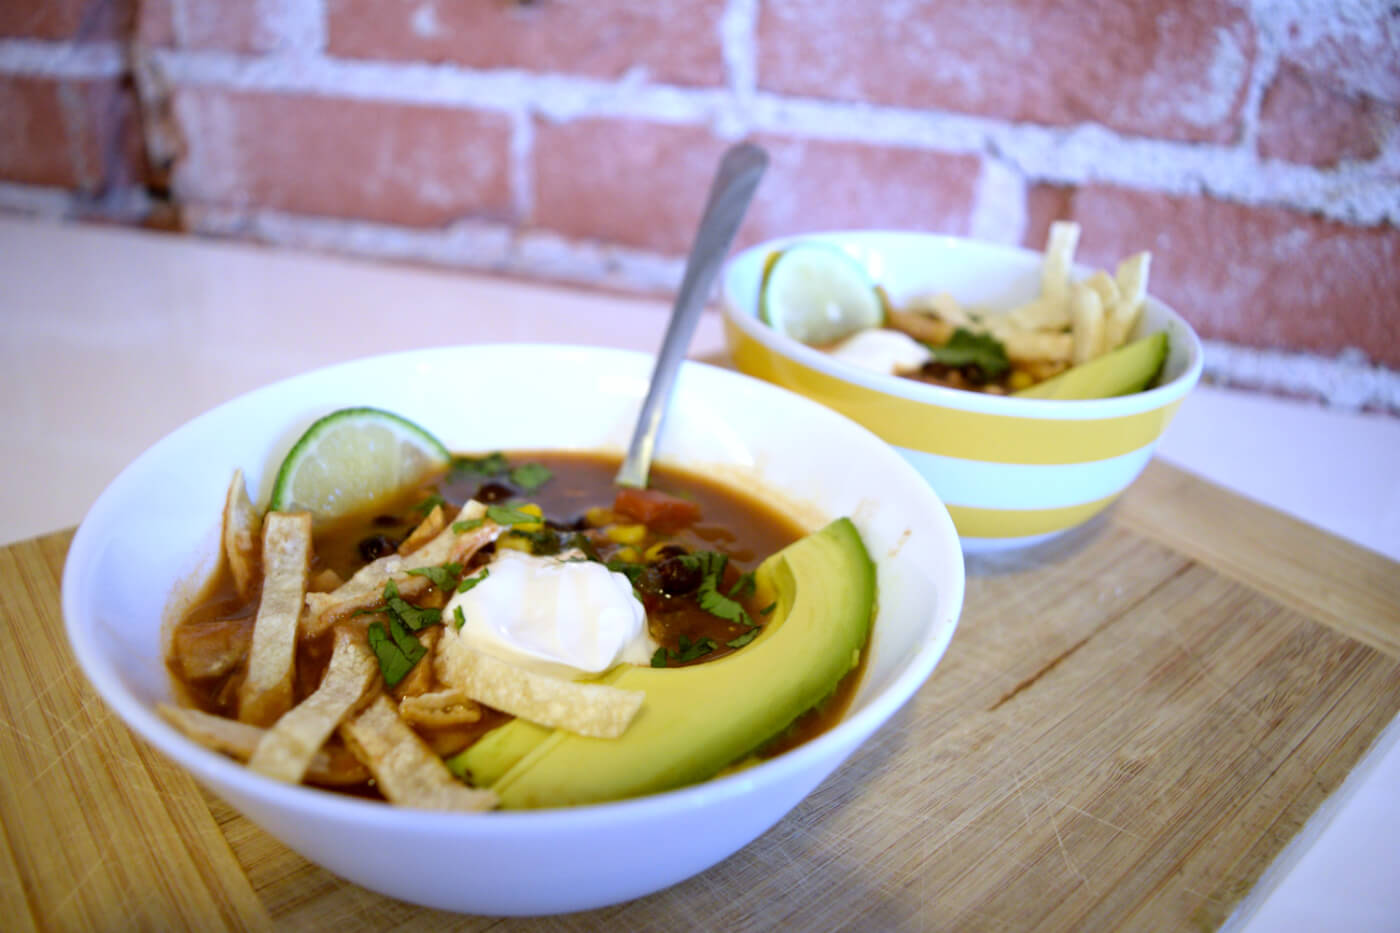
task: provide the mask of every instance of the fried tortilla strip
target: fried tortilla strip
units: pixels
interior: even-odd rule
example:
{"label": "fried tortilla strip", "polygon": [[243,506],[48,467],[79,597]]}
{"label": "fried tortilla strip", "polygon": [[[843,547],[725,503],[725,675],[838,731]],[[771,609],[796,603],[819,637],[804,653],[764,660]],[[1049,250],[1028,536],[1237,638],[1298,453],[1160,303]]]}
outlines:
{"label": "fried tortilla strip", "polygon": [[918,311],[909,311],[891,310],[887,316],[887,325],[891,328],[902,332],[916,340],[937,346],[945,345],[951,338],[955,329],[954,325],[939,317]]}
{"label": "fried tortilla strip", "polygon": [[236,590],[240,598],[247,599],[253,590],[257,577],[259,516],[247,494],[241,469],[236,469],[227,492],[223,515],[222,540],[225,556],[229,566]]}
{"label": "fried tortilla strip", "polygon": [[317,689],[302,702],[283,715],[262,737],[248,764],[251,769],[272,778],[290,783],[300,783],[312,759],[343,719],[360,701],[371,687],[378,669],[377,661],[358,633],[347,628],[336,630],[334,648],[328,667]]}
{"label": "fried tortilla strip", "polygon": [[1106,336],[1106,320],[1103,304],[1098,292],[1085,284],[1079,283],[1072,287],[1070,302],[1073,347],[1072,352],[1072,362],[1076,365],[1092,360],[1104,351]]}
{"label": "fried tortilla strip", "polygon": [[1137,322],[1145,302],[1150,263],[1150,252],[1140,252],[1121,261],[1116,270],[1116,281],[1120,295],[1116,304],[1110,308],[1107,326],[1109,339],[1116,342],[1108,344],[1111,350],[1126,342]]}
{"label": "fried tortilla strip", "polygon": [[238,690],[238,719],[261,727],[270,725],[291,708],[296,636],[307,587],[312,539],[312,519],[309,513],[285,513],[271,512],[264,519],[262,551],[264,570],[262,593],[254,625],[246,678]]}
{"label": "fried tortilla strip", "polygon": [[[342,586],[328,593],[309,593],[306,597],[307,615],[303,618],[300,634],[303,638],[315,637],[361,609],[377,607],[382,603],[384,584],[393,578],[402,597],[410,601],[432,585],[428,578],[408,574],[409,570],[465,560],[498,535],[501,529],[493,522],[484,520],[485,506],[473,500],[465,505],[455,520],[428,542],[406,557],[396,554],[382,557],[360,569]],[[482,521],[474,528],[458,533],[451,525],[471,522]]]}
{"label": "fried tortilla strip", "polygon": [[1071,359],[1073,351],[1073,338],[1071,334],[1045,331],[1028,331],[998,323],[990,328],[990,333],[1002,342],[1009,359],[1016,361],[1047,360],[1062,360],[1067,362]]}
{"label": "fried tortilla strip", "polygon": [[392,803],[426,809],[479,811],[493,808],[498,802],[495,794],[488,790],[478,790],[467,787],[454,777],[443,762],[399,716],[392,701],[387,696],[381,695],[361,713],[341,725],[340,733],[350,748],[372,772],[383,795]]}
{"label": "fried tortilla strip", "polygon": [[399,715],[408,722],[435,728],[476,722],[480,720],[482,712],[480,705],[462,690],[450,689],[404,697],[399,704]]}
{"label": "fried tortilla strip", "polygon": [[978,324],[950,293],[943,292],[939,293],[917,296],[908,301],[905,306],[906,311],[920,313],[925,317],[934,315],[953,328],[962,327],[977,330]]}
{"label": "fried tortilla strip", "polygon": [[464,639],[452,633],[445,633],[435,659],[435,665],[439,680],[483,704],[544,726],[559,728],[581,735],[602,738],[614,738],[623,734],[643,703],[643,692],[624,690],[603,684],[578,683],[529,671],[471,648]]}
{"label": "fried tortilla strip", "polygon": [[[168,723],[205,748],[227,755],[241,762],[246,762],[251,758],[267,730],[235,720],[209,714],[196,709],[160,704],[156,711]],[[367,767],[337,745],[333,751],[323,748],[313,753],[304,776],[308,782],[328,786],[345,786],[365,783],[371,776]]]}
{"label": "fried tortilla strip", "polygon": [[396,551],[400,556],[405,556],[419,549],[439,534],[446,525],[446,515],[441,505],[435,505],[429,515],[403,540]]}

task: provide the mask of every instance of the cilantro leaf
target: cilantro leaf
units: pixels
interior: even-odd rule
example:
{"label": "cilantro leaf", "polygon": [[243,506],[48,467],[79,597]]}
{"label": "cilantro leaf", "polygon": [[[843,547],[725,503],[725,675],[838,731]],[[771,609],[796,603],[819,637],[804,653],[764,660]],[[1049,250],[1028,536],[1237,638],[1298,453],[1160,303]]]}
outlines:
{"label": "cilantro leaf", "polygon": [[448,591],[455,585],[462,572],[463,568],[460,563],[448,562],[441,565],[416,568],[408,570],[407,574],[422,576],[433,582],[440,590]]}
{"label": "cilantro leaf", "polygon": [[756,588],[756,582],[753,572],[744,572],[729,591],[727,595],[732,599],[742,599],[753,594]]}
{"label": "cilantro leaf", "polygon": [[575,548],[582,552],[587,560],[602,563],[602,559],[592,541],[585,535],[580,532],[575,532],[569,539],[567,544],[568,548]]}
{"label": "cilantro leaf", "polygon": [[777,604],[776,600],[759,610],[760,614],[766,616],[772,613],[776,607]]}
{"label": "cilantro leaf", "polygon": [[654,668],[664,668],[668,666],[668,653],[666,647],[659,647],[653,655],[650,662],[650,666]]}
{"label": "cilantro leaf", "polygon": [[703,576],[698,588],[698,603],[701,609],[729,622],[752,627],[754,624],[741,604],[734,599],[720,592],[719,588],[728,560],[728,555],[713,551],[696,551],[678,558],[689,568],[700,570]]}
{"label": "cilantro leaf", "polygon": [[544,520],[540,517],[511,507],[492,505],[487,507],[487,515],[498,524],[507,526],[538,523]]}
{"label": "cilantro leaf", "polygon": [[751,642],[758,634],[760,629],[756,627],[750,629],[742,634],[726,642],[727,647],[738,649]]}
{"label": "cilantro leaf", "polygon": [[988,378],[996,378],[1010,366],[1004,345],[990,334],[977,334],[965,328],[957,328],[948,342],[942,346],[929,346],[934,361],[956,368],[971,365],[977,365]]}
{"label": "cilantro leaf", "polygon": [[695,660],[714,651],[717,646],[713,640],[707,637],[693,643],[683,635],[679,640],[678,646],[679,650],[676,655],[678,661],[685,663]]}
{"label": "cilantro leaf", "polygon": [[606,562],[606,566],[609,571],[621,573],[627,576],[630,582],[635,586],[644,570],[643,564],[631,563],[614,558]]}
{"label": "cilantro leaf", "polygon": [[501,452],[494,452],[481,457],[457,457],[453,459],[450,469],[454,478],[473,475],[484,477],[490,477],[495,476],[505,471],[508,465],[506,458]]}
{"label": "cilantro leaf", "polygon": [[383,594],[386,610],[390,616],[391,623],[396,622],[415,632],[429,625],[441,622],[441,609],[422,609],[409,603],[401,597],[395,581],[391,579],[386,582]]}
{"label": "cilantro leaf", "polygon": [[415,511],[422,515],[426,516],[432,512],[435,507],[448,505],[446,501],[439,493],[433,493],[413,507]]}
{"label": "cilantro leaf", "polygon": [[527,491],[532,491],[537,489],[553,477],[553,472],[542,464],[535,462],[528,462],[511,469],[509,476],[511,482]]}
{"label": "cilantro leaf", "polygon": [[[489,577],[489,567],[484,567],[479,574],[469,577],[463,578],[457,588],[457,593],[466,593]],[[459,613],[461,609],[459,605],[456,609]]]}
{"label": "cilantro leaf", "polygon": [[426,648],[414,638],[405,632],[402,626],[391,616],[389,622],[389,633],[385,632],[384,626],[378,622],[371,623],[368,630],[368,641],[378,660],[385,683],[392,687],[402,681],[426,652]]}
{"label": "cilantro leaf", "polygon": [[453,523],[451,527],[454,534],[462,534],[468,531],[474,530],[482,526],[485,520],[484,518],[477,518],[458,521]]}
{"label": "cilantro leaf", "polygon": [[454,626],[456,630],[460,630],[466,622],[464,611],[460,604],[454,607]]}

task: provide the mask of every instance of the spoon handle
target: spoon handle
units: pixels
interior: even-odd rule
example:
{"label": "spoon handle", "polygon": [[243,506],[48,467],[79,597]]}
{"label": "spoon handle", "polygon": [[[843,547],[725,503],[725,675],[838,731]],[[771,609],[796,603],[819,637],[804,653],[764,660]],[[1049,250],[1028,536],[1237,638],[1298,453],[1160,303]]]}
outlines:
{"label": "spoon handle", "polygon": [[705,302],[769,160],[766,153],[758,146],[745,142],[731,147],[724,156],[714,178],[667,327],[628,452],[615,479],[616,485],[645,488],[657,438],[675,382]]}

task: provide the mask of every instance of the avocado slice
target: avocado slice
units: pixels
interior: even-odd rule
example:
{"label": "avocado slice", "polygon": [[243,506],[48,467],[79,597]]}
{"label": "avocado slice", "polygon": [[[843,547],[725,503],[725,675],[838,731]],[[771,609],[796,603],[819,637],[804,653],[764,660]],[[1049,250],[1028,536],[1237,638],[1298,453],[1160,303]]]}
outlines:
{"label": "avocado slice", "polygon": [[755,572],[759,592],[777,603],[758,637],[742,649],[710,663],[682,668],[620,667],[603,680],[620,688],[645,691],[644,704],[624,735],[615,739],[589,738],[516,720],[491,732],[448,763],[459,775],[468,771],[477,786],[490,786],[508,809],[550,807],[608,801],[662,791],[705,780],[784,732],[798,715],[819,704],[857,664],[868,637],[875,606],[875,569],[853,524],[844,517],[769,557]]}
{"label": "avocado slice", "polygon": [[1105,398],[1135,393],[1148,387],[1157,377],[1167,356],[1168,340],[1166,332],[1157,332],[1064,371],[1056,376],[1014,393],[1018,397],[1069,400]]}

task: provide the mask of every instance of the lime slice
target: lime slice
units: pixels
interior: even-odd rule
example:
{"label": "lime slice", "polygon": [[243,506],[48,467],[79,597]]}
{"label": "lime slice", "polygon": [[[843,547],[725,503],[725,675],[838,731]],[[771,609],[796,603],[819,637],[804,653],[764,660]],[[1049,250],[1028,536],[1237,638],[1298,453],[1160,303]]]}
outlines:
{"label": "lime slice", "polygon": [[760,318],[780,333],[809,344],[830,343],[862,330],[880,326],[884,318],[884,307],[876,287],[862,267],[845,252],[820,244],[798,244],[771,256],[765,268],[760,300]]}
{"label": "lime slice", "polygon": [[285,458],[277,474],[269,507],[273,511],[309,511],[317,522],[337,518],[367,508],[419,482],[436,470],[445,469],[451,457],[444,445],[421,426],[392,413],[373,408],[361,407],[338,410],[318,420],[302,435]]}

